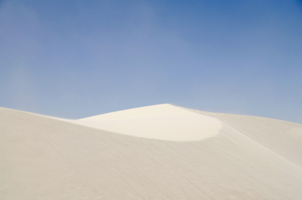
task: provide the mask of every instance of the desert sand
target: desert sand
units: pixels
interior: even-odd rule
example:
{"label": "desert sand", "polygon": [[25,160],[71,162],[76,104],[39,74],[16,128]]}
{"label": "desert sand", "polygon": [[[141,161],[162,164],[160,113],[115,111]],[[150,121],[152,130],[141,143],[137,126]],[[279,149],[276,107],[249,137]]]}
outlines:
{"label": "desert sand", "polygon": [[302,200],[302,125],[284,121],[259,117],[205,112],[180,107],[167,104],[158,105],[132,109],[100,115],[77,120],[64,120],[0,107],[0,200],[7,200],[89,200],[105,200],[109,199],[128,200],[138,199],[145,200],[156,199],[160,200],[173,199],[185,200],[192,199],[218,200],[227,199],[238,200],[261,199]]}
{"label": "desert sand", "polygon": [[163,104],[161,105],[149,106],[121,111],[95,116],[77,120],[76,123],[94,128],[127,135],[140,137],[154,139],[174,141],[188,141],[201,140],[205,138],[211,137],[219,133],[219,131],[222,127],[222,123],[218,119],[181,108],[167,104]]}

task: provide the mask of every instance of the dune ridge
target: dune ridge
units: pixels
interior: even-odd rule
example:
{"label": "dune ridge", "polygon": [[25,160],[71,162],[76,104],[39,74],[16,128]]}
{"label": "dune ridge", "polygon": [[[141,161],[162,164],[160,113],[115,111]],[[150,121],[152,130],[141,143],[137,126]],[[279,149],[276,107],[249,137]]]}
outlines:
{"label": "dune ridge", "polygon": [[132,136],[141,137],[152,139],[156,139],[174,141],[188,141],[201,140],[205,138],[214,136],[219,133],[219,131],[222,127],[221,121],[215,118],[197,113],[168,104],[162,104],[160,105],[148,106],[109,113],[86,118],[74,121],[75,123],[98,129],[124,134]]}
{"label": "dune ridge", "polygon": [[[302,166],[300,162],[302,125],[283,121],[258,117],[223,114],[196,111],[169,105],[159,105],[146,108],[154,113],[145,118],[146,122],[151,118],[168,120],[178,115],[191,117],[199,120],[213,118],[219,127],[214,132],[199,139],[195,137],[190,141],[173,140],[174,134],[162,139],[158,138],[154,139],[109,131],[77,123],[82,120],[67,121],[4,108],[0,108],[0,199],[11,200],[54,199],[58,200],[81,199],[99,200],[104,199],[206,199],[241,199],[287,199],[300,200],[302,195]],[[128,120],[129,114],[125,117],[116,121],[117,127],[122,120]],[[145,112],[141,112],[142,115],[136,115],[134,121],[145,116]],[[109,116],[104,115],[96,120],[103,120]],[[202,126],[207,130],[207,125],[212,123],[206,123]],[[182,134],[187,135],[187,128]],[[161,113],[168,110],[170,114]],[[174,123],[168,125],[179,125]]]}

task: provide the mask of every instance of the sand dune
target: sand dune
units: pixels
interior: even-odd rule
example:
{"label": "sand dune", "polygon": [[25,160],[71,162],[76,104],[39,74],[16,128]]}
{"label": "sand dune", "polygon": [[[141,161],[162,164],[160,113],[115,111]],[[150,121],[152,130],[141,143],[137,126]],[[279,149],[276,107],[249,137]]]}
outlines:
{"label": "sand dune", "polygon": [[301,163],[302,125],[278,120],[256,117],[211,113],[187,109],[165,104],[128,110],[72,121],[67,121],[9,109],[0,108],[0,199],[7,200],[51,200],[87,199],[91,200],[112,199],[130,200],[137,199],[212,199],[233,199],[238,200],[255,199],[293,199],[298,200],[302,198],[302,167]]}
{"label": "sand dune", "polygon": [[90,117],[78,120],[75,123],[103,130],[134,136],[153,139],[176,141],[190,141],[199,140],[216,135],[222,127],[221,121],[215,118],[197,113],[168,104],[164,104],[160,105],[150,106],[126,110]]}

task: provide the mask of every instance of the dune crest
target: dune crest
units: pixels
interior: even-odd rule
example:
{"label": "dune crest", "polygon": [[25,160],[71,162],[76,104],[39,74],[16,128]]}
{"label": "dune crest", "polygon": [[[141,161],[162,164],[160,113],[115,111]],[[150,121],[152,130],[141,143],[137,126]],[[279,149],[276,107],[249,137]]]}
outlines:
{"label": "dune crest", "polygon": [[212,117],[200,114],[175,106],[168,104],[159,104],[161,105],[148,106],[104,114],[77,120],[74,122],[79,124],[94,128],[113,132],[127,135],[152,139],[175,141],[193,141],[200,140],[217,135],[222,127],[222,122],[219,120]]}

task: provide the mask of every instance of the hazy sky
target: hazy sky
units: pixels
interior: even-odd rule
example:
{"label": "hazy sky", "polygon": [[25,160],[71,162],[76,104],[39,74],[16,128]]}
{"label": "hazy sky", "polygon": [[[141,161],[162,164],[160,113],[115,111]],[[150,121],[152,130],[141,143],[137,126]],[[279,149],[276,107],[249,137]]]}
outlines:
{"label": "hazy sky", "polygon": [[5,107],[48,115],[67,118],[80,118],[112,111],[155,104],[166,103],[207,111],[263,116],[302,123],[302,1],[292,0],[145,0],[0,0],[0,107]]}

